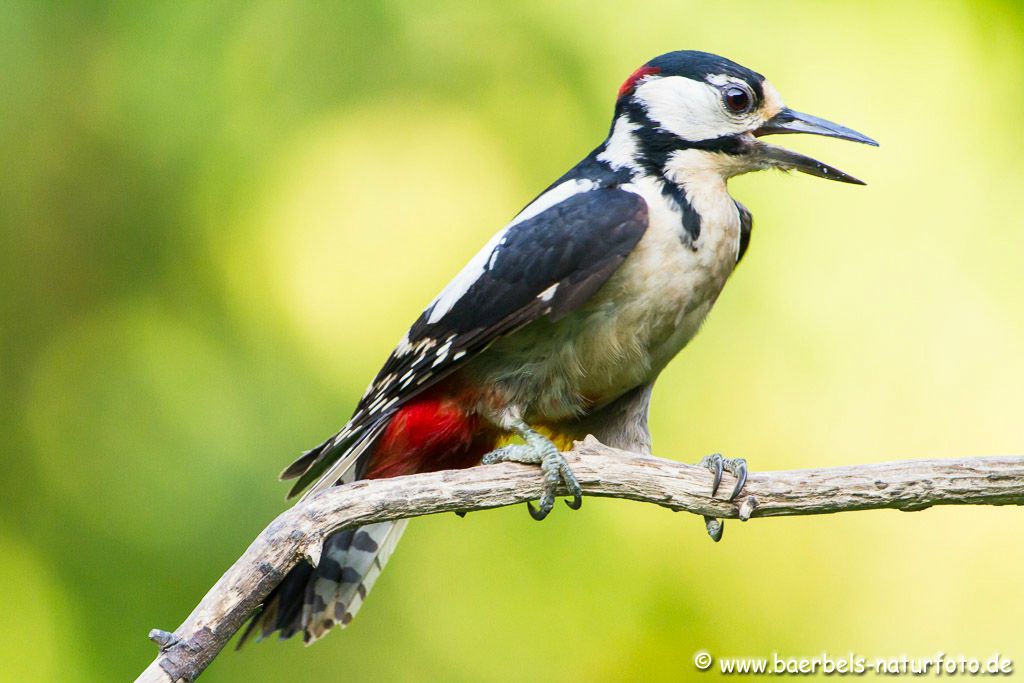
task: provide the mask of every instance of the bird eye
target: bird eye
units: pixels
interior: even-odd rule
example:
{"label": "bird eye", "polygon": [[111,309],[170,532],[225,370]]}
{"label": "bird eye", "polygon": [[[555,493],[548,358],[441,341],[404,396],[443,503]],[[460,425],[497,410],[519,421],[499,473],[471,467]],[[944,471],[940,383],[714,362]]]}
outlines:
{"label": "bird eye", "polygon": [[723,100],[727,108],[734,113],[744,113],[750,109],[752,102],[752,98],[749,92],[742,88],[736,85],[732,85],[723,90]]}

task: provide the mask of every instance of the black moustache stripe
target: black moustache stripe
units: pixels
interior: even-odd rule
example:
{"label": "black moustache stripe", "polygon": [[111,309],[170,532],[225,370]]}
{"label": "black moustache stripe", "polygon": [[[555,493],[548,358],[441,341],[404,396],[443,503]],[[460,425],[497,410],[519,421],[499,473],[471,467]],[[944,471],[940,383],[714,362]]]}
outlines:
{"label": "black moustache stripe", "polygon": [[[663,178],[666,166],[671,155],[675,152],[693,149],[726,154],[741,154],[749,151],[749,142],[741,135],[728,135],[706,140],[694,141],[685,140],[661,128],[659,124],[650,118],[643,106],[628,98],[618,104],[612,126],[623,114],[638,127],[632,133],[637,143],[638,152],[635,162],[646,175]],[[673,182],[665,178],[661,185],[661,192],[667,199],[677,205],[683,217],[683,226],[691,241],[697,241],[701,231],[701,217],[685,196],[685,192]]]}

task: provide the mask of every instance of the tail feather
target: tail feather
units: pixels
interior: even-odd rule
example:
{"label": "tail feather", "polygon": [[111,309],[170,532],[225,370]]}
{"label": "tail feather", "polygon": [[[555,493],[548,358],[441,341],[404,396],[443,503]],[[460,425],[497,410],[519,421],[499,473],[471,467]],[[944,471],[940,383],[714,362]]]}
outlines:
{"label": "tail feather", "polygon": [[353,529],[344,529],[328,537],[324,544],[320,564],[315,568],[303,561],[293,568],[257,611],[238,644],[239,649],[255,631],[258,641],[279,630],[282,640],[302,631],[306,644],[314,642],[336,625],[343,627],[351,622],[392,554],[407,524],[407,519],[373,524]]}
{"label": "tail feather", "polygon": [[307,586],[302,612],[306,644],[311,643],[323,636],[335,625],[347,626],[353,619],[393,551],[406,527],[407,519],[393,522],[383,522],[340,532],[329,538],[324,547],[321,562]]}
{"label": "tail feather", "polygon": [[301,613],[305,589],[314,571],[314,567],[303,560],[293,568],[273,591],[253,616],[238,642],[236,649],[240,649],[255,632],[258,640],[262,640],[279,630],[281,639],[287,639],[302,629]]}
{"label": "tail feather", "polygon": [[[468,467],[477,463],[484,452],[494,447],[498,433],[481,428],[477,419],[452,400],[425,395],[371,424],[354,420],[335,436],[304,454],[282,473],[283,478],[298,478],[290,496],[309,486],[306,497],[327,487],[361,478],[381,478],[442,469]],[[302,562],[295,566],[256,612],[239,643],[239,648],[254,632],[260,640],[278,631],[283,639],[302,631],[306,643],[313,643],[336,625],[347,626],[357,613],[394,550],[406,526],[407,519],[339,530],[325,540],[318,567]]]}

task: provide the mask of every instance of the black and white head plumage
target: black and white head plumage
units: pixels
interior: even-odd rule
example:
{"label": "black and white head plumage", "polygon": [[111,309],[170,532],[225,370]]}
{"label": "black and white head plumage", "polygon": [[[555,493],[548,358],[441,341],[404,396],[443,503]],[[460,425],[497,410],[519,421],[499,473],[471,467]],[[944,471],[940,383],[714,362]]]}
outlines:
{"label": "black and white head plumage", "polygon": [[673,156],[686,155],[689,167],[712,166],[724,178],[767,168],[792,169],[829,179],[858,184],[862,182],[836,169],[808,157],[758,142],[755,138],[765,135],[783,133],[811,133],[873,145],[878,144],[867,136],[832,122],[788,109],[775,87],[760,74],[720,56],[698,51],[676,51],[659,56],[638,69],[621,85],[610,139],[619,139],[610,156],[614,163],[639,167],[651,175],[671,175],[670,166]]}
{"label": "black and white head plumage", "polygon": [[658,147],[678,148],[681,141],[699,149],[728,152],[737,148],[747,134],[761,126],[783,108],[782,100],[775,88],[758,73],[722,57],[697,51],[678,51],[659,56],[638,69],[623,83],[616,107],[616,121],[624,115],[636,125],[642,142],[653,151]]}

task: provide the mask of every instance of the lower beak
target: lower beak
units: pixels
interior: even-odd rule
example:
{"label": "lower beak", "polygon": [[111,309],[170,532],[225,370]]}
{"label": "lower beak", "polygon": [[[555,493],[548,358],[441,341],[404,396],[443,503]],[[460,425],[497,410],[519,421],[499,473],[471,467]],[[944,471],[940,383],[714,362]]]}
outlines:
{"label": "lower beak", "polygon": [[[876,141],[858,132],[827,120],[788,109],[784,109],[753,132],[756,137],[773,134],[789,134],[802,133],[819,135],[878,146]],[[760,158],[773,166],[785,169],[793,169],[823,178],[861,185],[865,183],[833,167],[809,157],[787,149],[759,142],[756,152]]]}

